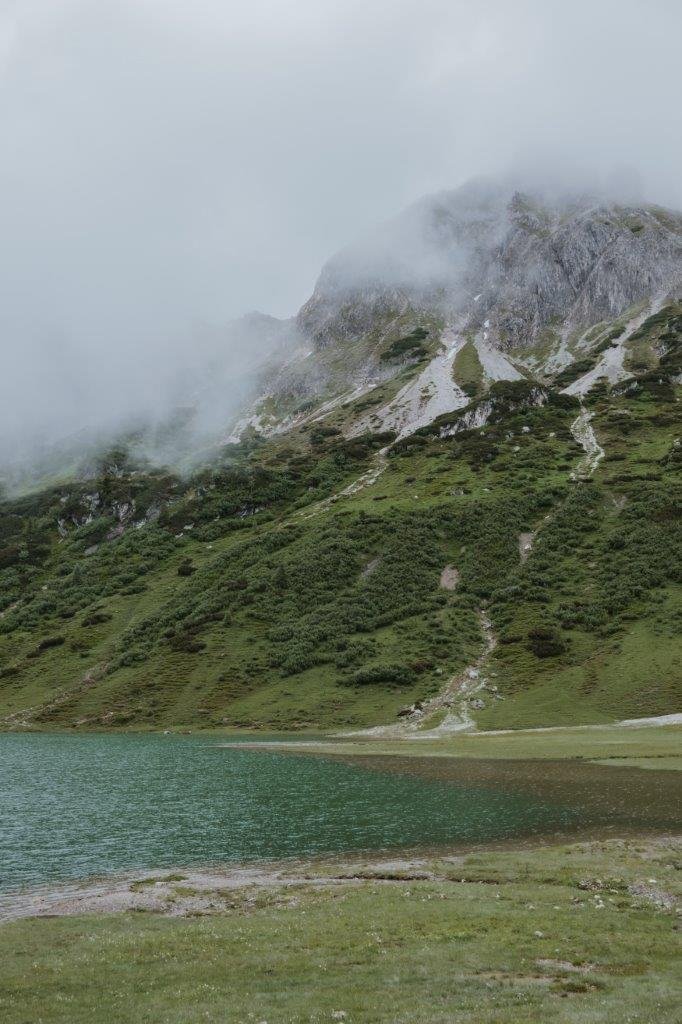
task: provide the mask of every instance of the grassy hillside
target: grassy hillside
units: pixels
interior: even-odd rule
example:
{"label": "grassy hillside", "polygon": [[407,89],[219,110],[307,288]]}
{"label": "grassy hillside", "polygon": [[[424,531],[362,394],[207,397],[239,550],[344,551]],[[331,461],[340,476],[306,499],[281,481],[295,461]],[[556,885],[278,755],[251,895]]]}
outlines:
{"label": "grassy hillside", "polygon": [[[570,431],[579,410],[578,400],[528,382],[499,383],[477,401],[488,403],[489,419],[484,427],[454,432],[459,411],[380,452],[394,437],[384,434],[346,440],[340,429],[358,410],[347,406],[270,442],[255,438],[224,449],[218,461],[186,478],[130,462],[124,450],[107,453],[79,481],[0,504],[0,714],[6,727],[104,727],[235,726],[305,728],[360,726],[391,721],[404,704],[433,694],[477,657],[483,644],[478,611],[486,607],[499,643],[489,665],[500,697],[486,697],[476,721],[489,728],[597,722],[679,710],[682,663],[678,640],[682,623],[680,503],[679,331],[661,316],[636,339],[637,350],[664,353],[660,365],[611,390],[599,383],[586,398],[605,455],[592,479],[579,478],[583,452]],[[368,484],[334,501],[334,495],[375,467]],[[460,574],[455,590],[440,585],[446,565]]]}

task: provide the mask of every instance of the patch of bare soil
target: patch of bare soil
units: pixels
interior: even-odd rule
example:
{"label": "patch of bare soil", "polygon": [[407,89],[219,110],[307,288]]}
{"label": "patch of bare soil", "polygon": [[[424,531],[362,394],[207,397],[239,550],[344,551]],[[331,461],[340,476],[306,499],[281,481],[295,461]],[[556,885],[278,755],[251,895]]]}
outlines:
{"label": "patch of bare soil", "polygon": [[460,580],[460,573],[453,565],[446,565],[441,572],[440,581],[440,587],[451,592],[455,590]]}
{"label": "patch of bare soil", "polygon": [[535,532],[523,532],[519,534],[518,543],[520,559],[522,563],[526,561],[531,552],[535,536]]}

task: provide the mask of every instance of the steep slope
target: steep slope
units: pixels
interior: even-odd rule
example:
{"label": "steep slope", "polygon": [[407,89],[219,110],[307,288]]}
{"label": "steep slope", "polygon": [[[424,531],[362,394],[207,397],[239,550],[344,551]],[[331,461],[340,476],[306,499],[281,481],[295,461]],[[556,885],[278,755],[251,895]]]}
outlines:
{"label": "steep slope", "polygon": [[[243,446],[225,463],[186,481],[118,465],[98,479],[96,489],[62,489],[3,505],[3,617],[0,622],[1,696],[6,725],[232,725],[361,727],[389,721],[403,705],[434,697],[478,659],[484,644],[480,615],[485,608],[498,643],[486,664],[486,688],[472,709],[479,726],[546,725],[668,713],[678,709],[681,669],[677,641],[681,617],[679,343],[656,370],[608,391],[601,385],[585,397],[603,459],[585,471],[583,447],[575,441],[578,399],[522,381],[496,383],[488,395],[399,441],[383,434],[347,440],[330,424],[311,424],[280,439]],[[371,472],[379,451],[387,446],[382,474]]]}
{"label": "steep slope", "polygon": [[[614,382],[626,375],[623,366],[624,343],[646,318],[680,295],[682,276],[682,216],[651,206],[628,207],[585,196],[556,196],[536,191],[521,192],[499,183],[475,182],[457,190],[425,198],[360,242],[336,255],[324,267],[310,299],[297,314],[297,328],[309,344],[303,361],[292,360],[255,411],[256,416],[266,407],[269,419],[248,421],[266,433],[301,422],[315,406],[358,388],[363,394],[384,385],[389,398],[375,414],[380,422],[403,433],[427,420],[431,410],[450,411],[462,404],[461,388],[470,396],[473,384],[530,376],[547,381],[578,361],[586,362],[603,343],[607,328],[623,327],[621,343],[605,351],[586,386],[605,373]],[[422,356],[431,355],[432,367],[425,368],[419,354],[405,348],[403,360],[387,357],[402,338],[410,337],[416,328],[428,330],[430,337]],[[401,378],[393,389],[390,382],[411,368],[415,371],[409,388]],[[466,347],[455,366],[445,366],[445,351],[454,357]],[[426,390],[431,402],[416,400]],[[450,369],[456,386],[449,386]]]}
{"label": "steep slope", "polygon": [[674,281],[681,267],[677,215],[576,202],[539,209],[536,201],[477,190],[421,203],[407,215],[410,231],[426,220],[419,269],[384,243],[394,278],[389,288],[372,274],[377,243],[359,278],[339,287],[337,261],[332,261],[298,320],[298,332],[263,369],[264,394],[241,426],[189,473],[153,468],[133,442],[85,459],[77,477],[0,504],[0,718],[7,728],[71,726],[218,726],[363,728],[393,722],[406,706],[427,702],[426,731],[475,719],[480,728],[595,722],[680,711],[682,668],[678,642],[682,614],[681,457],[682,303]]}
{"label": "steep slope", "polygon": [[463,330],[482,330],[485,322],[491,343],[506,349],[530,349],[541,339],[543,332],[560,323],[565,333],[588,328],[602,320],[613,320],[635,304],[679,287],[682,256],[682,217],[653,207],[627,207],[583,197],[561,198],[510,191],[501,186],[473,184],[457,191],[425,198],[362,245],[339,254],[324,268],[313,295],[297,316],[299,328],[318,345],[339,344],[365,334],[381,320],[412,309],[466,316]]}

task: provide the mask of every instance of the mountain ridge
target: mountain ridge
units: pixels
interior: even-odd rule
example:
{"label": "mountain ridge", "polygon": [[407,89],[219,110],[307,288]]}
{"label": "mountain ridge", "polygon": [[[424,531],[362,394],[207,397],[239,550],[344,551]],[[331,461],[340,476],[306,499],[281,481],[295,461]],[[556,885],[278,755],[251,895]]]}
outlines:
{"label": "mountain ridge", "polygon": [[[652,313],[682,294],[682,215],[653,206],[625,206],[596,199],[572,198],[550,206],[542,197],[473,184],[451,192],[427,197],[385,225],[367,242],[344,250],[325,264],[312,294],[296,316],[297,328],[313,347],[298,363],[294,357],[275,389],[275,395],[308,401],[359,388],[366,391],[390,378],[401,365],[382,358],[391,342],[415,329],[426,327],[433,333],[453,330],[476,345],[478,360],[487,363],[491,380],[498,374],[509,379],[527,374],[547,381],[599,344],[598,324],[621,321],[624,329],[644,312]],[[339,364],[339,352],[347,358],[347,367]],[[257,420],[256,427],[267,430],[267,424]]]}

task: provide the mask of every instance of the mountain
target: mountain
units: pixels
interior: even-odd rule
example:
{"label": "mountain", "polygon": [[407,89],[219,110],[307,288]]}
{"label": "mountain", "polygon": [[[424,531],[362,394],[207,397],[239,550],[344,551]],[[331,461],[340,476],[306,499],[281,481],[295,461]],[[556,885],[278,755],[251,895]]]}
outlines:
{"label": "mountain", "polygon": [[[215,363],[187,385],[191,400],[152,439],[148,428],[84,446],[69,476],[0,504],[0,717],[7,728],[225,726],[367,728],[440,734],[456,729],[596,722],[679,711],[682,670],[678,641],[682,618],[680,513],[682,336],[682,215],[661,208],[479,182],[424,199],[327,263],[307,303],[292,322],[254,315],[231,328],[242,352],[238,375]],[[228,390],[238,415],[221,418],[221,398]],[[184,451],[184,472],[170,454]]]}
{"label": "mountain", "polygon": [[[324,267],[312,295],[296,316],[298,331],[310,344],[300,359],[293,359],[266,396],[267,419],[247,421],[266,434],[281,427],[272,400],[276,395],[287,430],[293,415],[303,419],[300,403],[366,392],[398,375],[404,364],[390,346],[416,329],[429,330],[431,355],[439,355],[439,339],[449,355],[421,385],[440,393],[432,408],[462,404],[473,387],[493,380],[531,377],[548,382],[570,365],[587,363],[606,342],[599,325],[625,328],[617,345],[599,360],[598,376],[604,371],[613,383],[627,375],[627,341],[647,316],[679,296],[682,278],[682,215],[653,206],[630,207],[585,196],[561,197],[521,191],[495,183],[476,182],[457,190],[425,198],[357,244],[336,255]],[[409,430],[413,418],[407,414],[401,428]],[[256,417],[262,407],[256,399],[252,413]]]}
{"label": "mountain", "polygon": [[447,317],[461,317],[464,330],[477,330],[490,318],[490,341],[508,349],[525,351],[533,347],[548,329],[556,336],[589,327],[599,320],[615,318],[630,306],[679,285],[682,244],[682,217],[654,207],[627,207],[583,197],[553,200],[541,195],[512,192],[498,186],[475,183],[465,188],[426,198],[380,229],[371,239],[334,257],[323,270],[313,295],[297,316],[301,329],[319,344],[339,342],[367,333],[379,319],[411,309]]}

